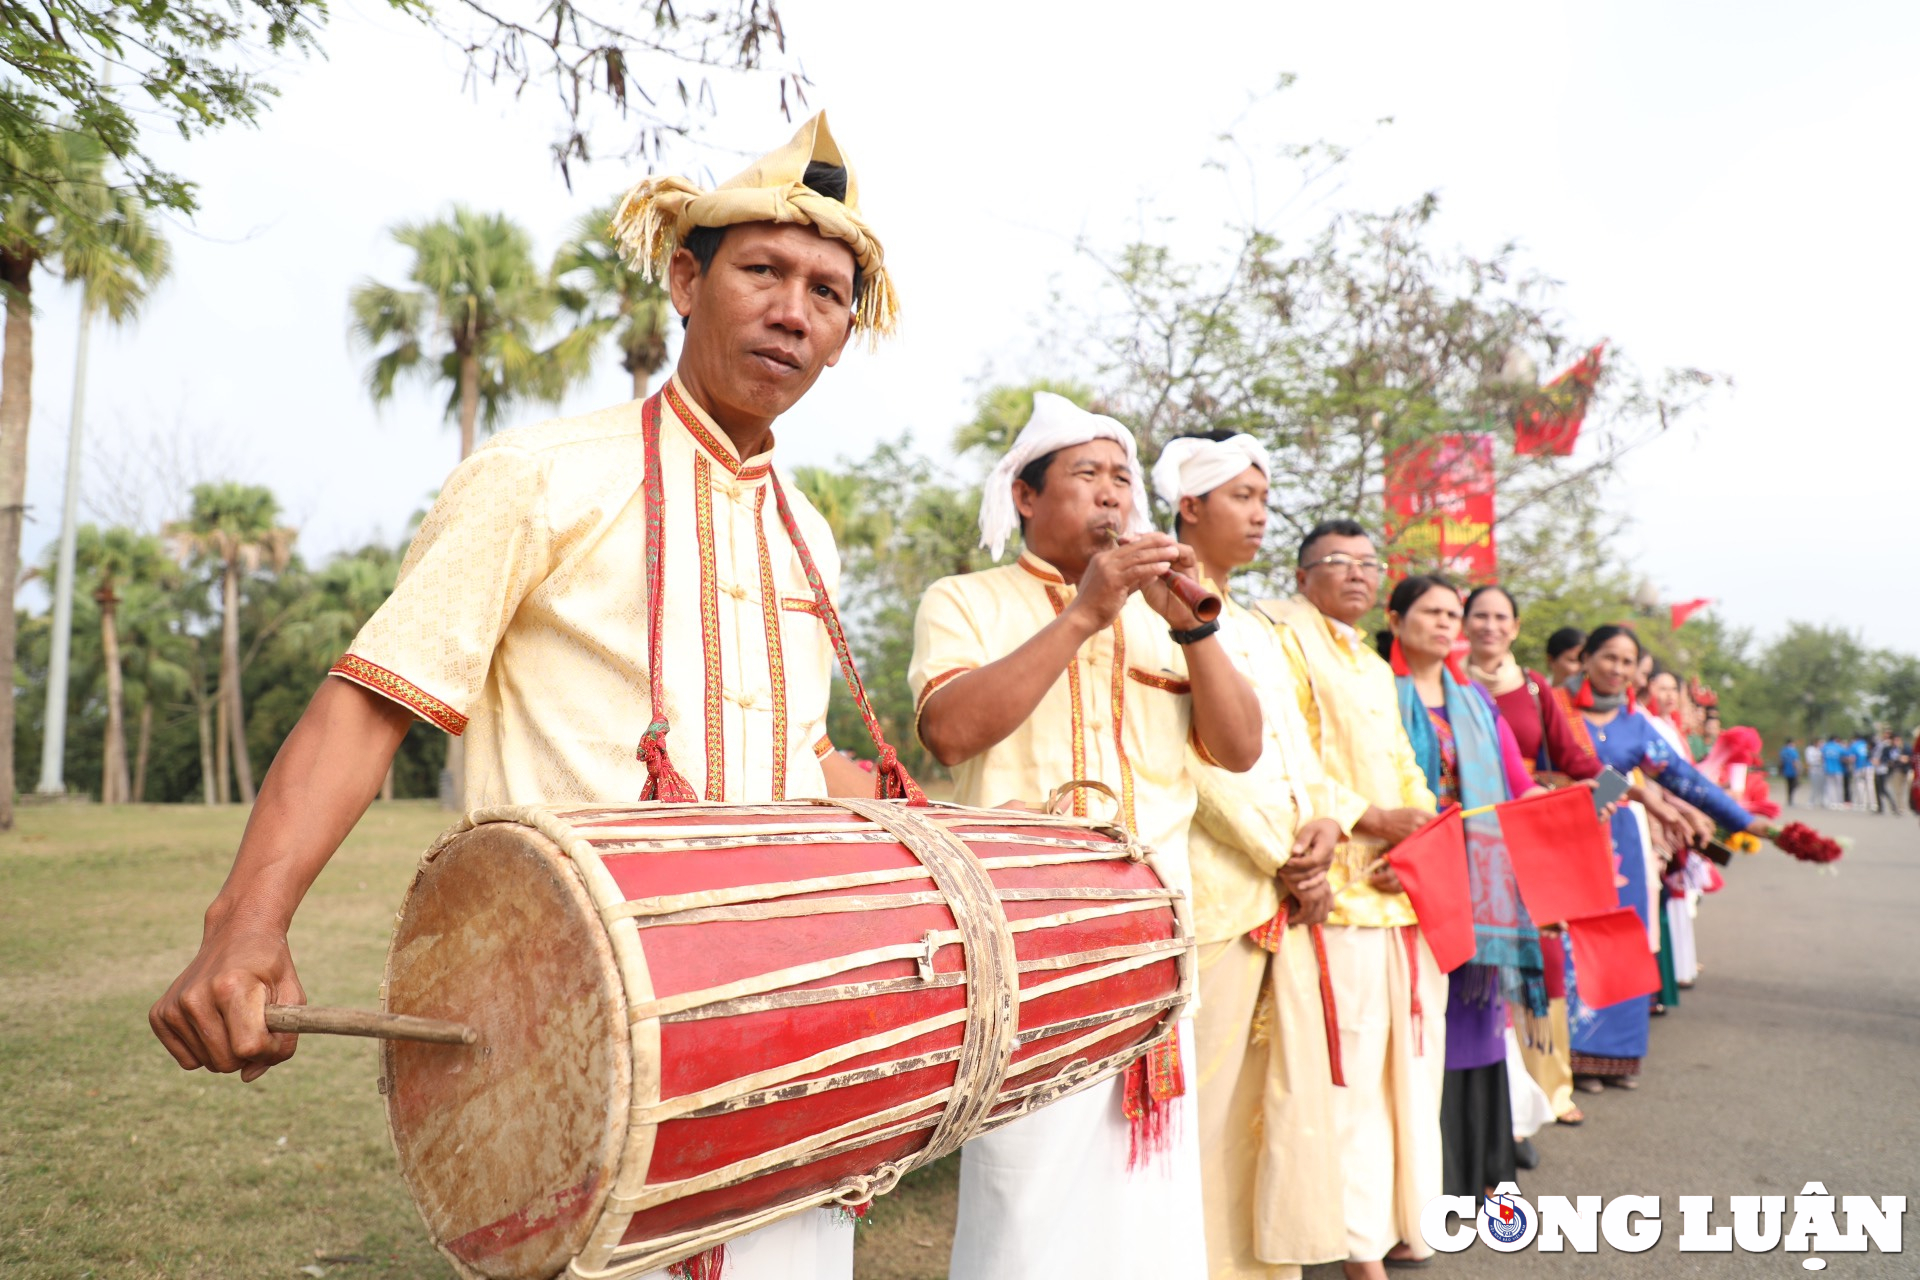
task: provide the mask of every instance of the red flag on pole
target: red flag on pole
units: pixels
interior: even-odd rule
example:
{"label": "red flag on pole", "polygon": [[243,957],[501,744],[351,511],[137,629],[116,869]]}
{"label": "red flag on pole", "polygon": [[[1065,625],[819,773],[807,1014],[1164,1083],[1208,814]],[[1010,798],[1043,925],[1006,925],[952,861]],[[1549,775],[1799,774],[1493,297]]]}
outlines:
{"label": "red flag on pole", "polygon": [[1712,604],[1713,600],[1709,598],[1698,598],[1693,600],[1670,605],[1671,628],[1677,630],[1682,627],[1691,616]]}
{"label": "red flag on pole", "polygon": [[1631,907],[1619,907],[1603,914],[1566,922],[1572,944],[1578,997],[1589,1008],[1600,1008],[1657,991],[1661,984],[1658,966],[1648,944],[1647,929]]}
{"label": "red flag on pole", "polygon": [[1411,901],[1422,932],[1441,971],[1450,972],[1471,960],[1476,949],[1464,829],[1458,806],[1451,806],[1440,816],[1395,846],[1386,856]]}
{"label": "red flag on pole", "polygon": [[1591,397],[1601,372],[1602,354],[1606,345],[1603,340],[1578,361],[1549,382],[1542,392],[1523,404],[1515,422],[1515,452],[1522,455],[1537,454],[1564,456],[1572,453]]}
{"label": "red flag on pole", "polygon": [[1500,805],[1496,810],[1525,908],[1536,925],[1567,921],[1609,912],[1618,905],[1610,840],[1594,809],[1593,793],[1585,787],[1568,787]]}

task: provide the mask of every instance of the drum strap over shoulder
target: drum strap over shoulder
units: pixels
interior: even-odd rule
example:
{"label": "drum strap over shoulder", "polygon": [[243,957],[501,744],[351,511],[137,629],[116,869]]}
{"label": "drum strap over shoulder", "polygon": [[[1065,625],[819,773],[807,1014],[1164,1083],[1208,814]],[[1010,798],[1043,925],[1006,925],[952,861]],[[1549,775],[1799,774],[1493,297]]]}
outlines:
{"label": "drum strap over shoulder", "polygon": [[[664,489],[660,456],[660,393],[646,399],[642,409],[644,457],[643,497],[645,516],[645,580],[648,602],[648,661],[652,720],[641,739],[636,755],[648,772],[640,800],[697,804],[699,797],[674,766],[665,744],[670,728],[665,709],[662,646],[664,591]],[[879,755],[875,796],[924,806],[928,802],[887,741],[852,657],[841,622],[775,472],[771,477],[778,513],[808,581],[818,613],[832,642],[845,680]]]}

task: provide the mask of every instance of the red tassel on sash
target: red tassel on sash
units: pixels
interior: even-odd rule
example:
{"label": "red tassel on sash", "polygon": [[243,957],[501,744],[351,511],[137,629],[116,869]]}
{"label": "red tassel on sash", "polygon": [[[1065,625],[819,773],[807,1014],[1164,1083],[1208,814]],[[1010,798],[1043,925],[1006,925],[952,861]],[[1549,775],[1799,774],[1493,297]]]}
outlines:
{"label": "red tassel on sash", "polygon": [[673,1280],[721,1280],[726,1263],[725,1245],[721,1244],[669,1266],[666,1271]]}
{"label": "red tassel on sash", "polygon": [[1345,1087],[1336,1002],[1325,945],[1324,932],[1320,924],[1308,926],[1318,969],[1331,1082],[1335,1087]]}
{"label": "red tassel on sash", "polygon": [[1423,1009],[1419,994],[1419,965],[1418,950],[1420,940],[1417,926],[1406,926],[1399,929],[1406,949],[1409,967],[1410,1022],[1415,1042],[1415,1056],[1424,1056]]}
{"label": "red tassel on sash", "polygon": [[1171,1151],[1175,1110],[1174,1100],[1186,1092],[1177,1027],[1125,1070],[1122,1085],[1122,1107],[1130,1129],[1128,1170],[1143,1168],[1155,1157]]}

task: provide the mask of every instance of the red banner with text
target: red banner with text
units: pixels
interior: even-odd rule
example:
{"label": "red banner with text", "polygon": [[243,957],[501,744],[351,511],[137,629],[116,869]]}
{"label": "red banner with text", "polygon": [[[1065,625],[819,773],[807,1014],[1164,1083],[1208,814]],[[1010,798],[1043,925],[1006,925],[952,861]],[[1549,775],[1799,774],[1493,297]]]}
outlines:
{"label": "red banner with text", "polygon": [[1397,450],[1388,460],[1385,479],[1389,571],[1396,578],[1409,572],[1435,569],[1460,579],[1477,582],[1496,579],[1494,438],[1486,434],[1448,434]]}

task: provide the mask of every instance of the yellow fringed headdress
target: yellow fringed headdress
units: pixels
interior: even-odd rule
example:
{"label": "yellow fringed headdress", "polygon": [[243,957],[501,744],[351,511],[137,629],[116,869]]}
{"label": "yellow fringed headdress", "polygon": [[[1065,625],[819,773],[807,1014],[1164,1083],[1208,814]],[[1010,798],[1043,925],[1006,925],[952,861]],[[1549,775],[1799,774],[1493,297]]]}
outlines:
{"label": "yellow fringed headdress", "polygon": [[[823,111],[805,123],[791,141],[712,190],[704,191],[681,177],[649,177],[639,182],[623,199],[613,223],[614,235],[631,265],[650,279],[664,281],[672,255],[694,227],[723,227],[752,222],[803,223],[850,247],[862,272],[863,289],[853,313],[854,324],[872,339],[892,333],[898,320],[898,301],[885,267],[882,245],[858,214],[858,181],[832,136]],[[814,160],[843,168],[847,174],[844,202],[821,195],[804,185],[805,168]]]}

